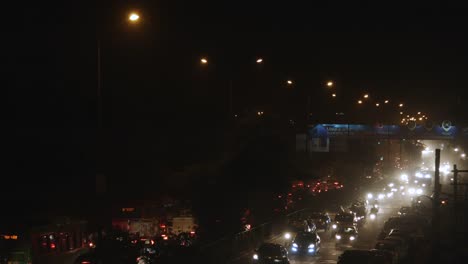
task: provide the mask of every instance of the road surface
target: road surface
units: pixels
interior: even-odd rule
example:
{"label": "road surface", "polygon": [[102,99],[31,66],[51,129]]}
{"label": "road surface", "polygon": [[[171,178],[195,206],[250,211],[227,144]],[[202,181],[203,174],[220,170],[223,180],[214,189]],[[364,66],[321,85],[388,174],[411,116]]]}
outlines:
{"label": "road surface", "polygon": [[[372,221],[368,219],[367,223],[359,229],[359,237],[352,245],[336,247],[335,244],[335,239],[331,237],[331,231],[326,232],[322,231],[317,232],[321,238],[321,249],[317,256],[297,256],[290,254],[289,257],[291,261],[291,264],[316,263],[337,263],[339,255],[348,249],[372,249],[375,244],[377,236],[383,226],[384,222],[390,217],[396,215],[398,210],[401,206],[402,202],[395,200],[393,200],[381,205],[379,213],[376,219]],[[252,258],[254,251],[241,253],[237,258],[228,263],[233,264],[245,264],[252,263]],[[264,242],[283,243],[281,236],[277,236]]]}

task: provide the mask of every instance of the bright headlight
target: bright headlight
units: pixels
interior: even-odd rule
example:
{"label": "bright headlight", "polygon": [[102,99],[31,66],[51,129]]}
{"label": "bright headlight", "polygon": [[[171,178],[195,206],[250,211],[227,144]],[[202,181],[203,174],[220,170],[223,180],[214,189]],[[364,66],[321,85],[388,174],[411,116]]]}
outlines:
{"label": "bright headlight", "polygon": [[289,233],[285,233],[284,236],[285,239],[290,239],[291,238],[291,234]]}
{"label": "bright headlight", "polygon": [[258,255],[256,254],[254,254],[253,257],[254,260],[258,260]]}
{"label": "bright headlight", "polygon": [[293,247],[297,248],[299,246],[295,243],[293,243],[292,246]]}
{"label": "bright headlight", "polygon": [[337,240],[340,240],[341,239],[341,235],[337,235],[335,236]]}
{"label": "bright headlight", "polygon": [[406,174],[402,174],[400,177],[401,180],[404,181],[408,181],[408,175]]}
{"label": "bright headlight", "polygon": [[350,238],[348,238],[352,241],[356,239],[355,238],[354,236],[350,236]]}
{"label": "bright headlight", "polygon": [[315,245],[313,244],[311,244],[307,247],[310,249],[316,248],[315,247]]}

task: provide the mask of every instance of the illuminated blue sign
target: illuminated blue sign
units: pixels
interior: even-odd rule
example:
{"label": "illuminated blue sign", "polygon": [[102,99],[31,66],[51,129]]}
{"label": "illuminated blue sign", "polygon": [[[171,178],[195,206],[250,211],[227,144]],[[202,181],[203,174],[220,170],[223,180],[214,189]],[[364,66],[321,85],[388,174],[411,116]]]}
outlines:
{"label": "illuminated blue sign", "polygon": [[[349,124],[318,124],[309,126],[307,133],[309,138],[318,138],[322,139],[338,137],[366,137],[397,138],[405,138],[412,139],[410,138],[427,139],[454,139],[457,135],[457,127],[453,126],[449,121],[445,121],[440,125],[419,125],[414,123],[406,126],[390,125],[377,125],[373,126],[369,125]],[[464,128],[463,134],[468,133]]]}

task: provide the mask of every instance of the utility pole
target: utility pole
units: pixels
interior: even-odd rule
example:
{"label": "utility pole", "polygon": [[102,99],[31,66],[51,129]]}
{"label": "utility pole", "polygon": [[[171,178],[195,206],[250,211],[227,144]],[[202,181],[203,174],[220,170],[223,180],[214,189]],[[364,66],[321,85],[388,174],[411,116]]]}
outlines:
{"label": "utility pole", "polygon": [[433,263],[439,263],[439,251],[440,229],[440,217],[439,213],[440,199],[440,193],[441,189],[440,182],[440,149],[436,149],[435,154],[435,164],[434,187],[433,207],[432,224],[432,229],[433,233],[432,240],[432,259]]}

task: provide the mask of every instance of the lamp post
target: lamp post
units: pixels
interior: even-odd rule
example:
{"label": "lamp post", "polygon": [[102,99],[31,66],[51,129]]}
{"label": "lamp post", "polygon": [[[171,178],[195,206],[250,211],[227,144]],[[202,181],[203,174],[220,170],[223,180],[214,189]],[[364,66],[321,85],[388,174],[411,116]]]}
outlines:
{"label": "lamp post", "polygon": [[[104,173],[104,166],[102,161],[104,154],[104,137],[103,110],[103,99],[102,76],[102,45],[100,35],[101,32],[98,29],[97,36],[97,70],[97,109],[97,113],[98,143],[97,161],[96,187],[96,194],[102,194],[106,192],[106,179]],[[127,19],[129,23],[134,24],[138,23],[141,19],[139,14],[135,12],[128,13]]]}

